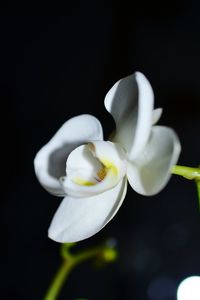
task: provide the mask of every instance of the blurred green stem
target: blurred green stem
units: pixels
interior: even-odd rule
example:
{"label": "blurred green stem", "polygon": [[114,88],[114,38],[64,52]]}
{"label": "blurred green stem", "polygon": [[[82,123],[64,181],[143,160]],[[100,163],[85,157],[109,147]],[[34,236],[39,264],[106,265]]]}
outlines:
{"label": "blurred green stem", "polygon": [[73,246],[75,245],[75,243],[73,244],[62,244],[61,247],[61,254],[63,261],[52,282],[44,298],[44,300],[56,300],[63,286],[63,285],[71,272],[74,268],[74,267],[83,262],[91,259],[94,258],[103,260],[105,262],[111,262],[115,260],[117,256],[117,253],[115,249],[106,244],[102,246],[100,246],[85,250],[75,254],[70,253],[69,249]]}
{"label": "blurred green stem", "polygon": [[199,210],[200,208],[200,180],[196,180],[197,189],[199,204]]}
{"label": "blurred green stem", "polygon": [[173,166],[171,172],[172,174],[179,175],[187,179],[191,180],[195,180],[197,187],[198,200],[199,206],[199,210],[200,208],[200,167],[196,168],[189,167],[176,165],[177,166]]}
{"label": "blurred green stem", "polygon": [[58,271],[55,276],[52,282],[52,283],[47,291],[46,295],[44,298],[44,300],[53,300],[57,299],[57,297],[64,283],[74,266],[75,265],[71,262],[66,260],[64,260]]}

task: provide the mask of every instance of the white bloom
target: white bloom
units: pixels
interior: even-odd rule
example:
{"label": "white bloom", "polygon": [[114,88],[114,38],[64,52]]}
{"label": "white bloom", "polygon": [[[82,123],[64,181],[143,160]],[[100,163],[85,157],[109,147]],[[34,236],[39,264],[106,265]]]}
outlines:
{"label": "white bloom", "polygon": [[116,125],[116,132],[111,141],[104,141],[101,124],[96,118],[90,115],[81,115],[68,120],[53,137],[37,154],[34,161],[35,171],[39,181],[47,191],[55,195],[64,197],[53,219],[49,229],[49,237],[58,242],[71,242],[83,240],[93,235],[103,228],[114,216],[124,200],[128,181],[132,188],[137,192],[143,195],[153,195],[159,192],[167,183],[170,177],[170,169],[177,162],[181,149],[178,137],[171,128],[155,125],[162,113],[161,109],[153,109],[154,96],[150,84],[143,74],[138,72],[116,82],[105,98],[105,106],[107,110],[114,118]]}

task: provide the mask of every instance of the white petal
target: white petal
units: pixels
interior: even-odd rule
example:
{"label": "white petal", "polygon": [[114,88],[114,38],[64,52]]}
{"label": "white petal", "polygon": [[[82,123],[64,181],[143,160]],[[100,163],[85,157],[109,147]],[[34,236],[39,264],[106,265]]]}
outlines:
{"label": "white petal", "polygon": [[97,159],[107,168],[116,168],[117,176],[117,177],[121,179],[125,174],[126,172],[126,154],[123,148],[119,144],[110,142],[111,141],[94,141],[90,143],[90,150]]}
{"label": "white petal", "polygon": [[119,184],[112,189],[101,194],[95,196],[83,198],[74,198],[69,196],[65,197],[58,209],[53,219],[49,229],[49,237],[54,240],[61,243],[68,242],[74,242],[82,240],[90,237],[95,234],[103,228],[114,216],[118,210],[122,203],[126,194],[127,182],[125,177]]}
{"label": "white petal", "polygon": [[[63,189],[65,193],[74,197],[80,197],[91,196],[105,191],[112,188],[119,183],[120,180],[125,176],[126,172],[126,166],[127,162],[125,153],[123,149],[118,145],[110,142],[102,141],[92,141],[87,145],[81,146],[74,150],[69,156],[67,162],[66,170],[67,176],[60,179]],[[91,155],[94,157],[91,160]]]}
{"label": "white petal", "polygon": [[[86,145],[82,145],[73,150],[68,157],[67,161],[66,162],[66,173],[69,177],[70,175],[70,174],[75,172],[78,170],[82,170],[90,172],[91,175],[96,173],[101,169],[102,165],[98,159],[96,159],[89,149],[89,147],[87,143]],[[102,143],[105,143],[103,140]]]}
{"label": "white petal", "polygon": [[151,135],[150,139],[146,147],[137,160],[128,164],[127,170],[127,174],[128,180],[133,189],[137,192],[143,195],[153,195],[157,193],[164,188],[168,181],[171,175],[170,172],[172,166],[176,164],[179,157],[180,152],[181,148],[179,140],[175,132],[170,128],[162,126],[153,126]]}
{"label": "white petal", "polygon": [[108,111],[112,114],[116,123],[116,134],[113,140],[119,143],[125,147],[128,152],[130,160],[133,160],[137,157],[144,147],[149,137],[150,132],[152,124],[153,105],[154,99],[153,92],[150,83],[142,73],[136,71],[136,73],[120,80],[114,85],[108,93],[105,98],[105,106]]}
{"label": "white petal", "polygon": [[65,123],[63,125],[53,137],[37,154],[35,158],[34,163],[35,171],[39,181],[44,188],[51,193],[61,197],[64,193],[61,187],[59,179],[61,176],[65,176],[65,170],[66,160],[69,154],[73,149],[82,144],[90,142],[92,140],[102,140],[103,138],[102,128],[100,122],[94,117],[90,115],[82,115],[72,118]]}
{"label": "white petal", "polygon": [[162,108],[156,108],[158,109],[154,109],[153,112],[152,121],[152,125],[155,125],[159,120],[162,114],[163,110]]}

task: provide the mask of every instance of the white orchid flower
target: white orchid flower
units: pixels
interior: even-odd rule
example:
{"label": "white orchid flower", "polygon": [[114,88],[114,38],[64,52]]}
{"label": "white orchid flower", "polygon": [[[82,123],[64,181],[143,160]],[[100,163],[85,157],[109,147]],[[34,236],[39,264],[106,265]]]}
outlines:
{"label": "white orchid flower", "polygon": [[83,240],[97,233],[113,218],[122,204],[126,194],[127,181],[136,192],[143,195],[154,195],[164,188],[170,177],[170,169],[177,162],[181,148],[179,140],[176,134],[171,128],[155,125],[162,113],[161,109],[153,109],[154,98],[152,89],[150,84],[143,74],[138,72],[118,81],[105,96],[105,106],[107,110],[114,118],[116,125],[116,132],[111,141],[104,141],[102,127],[99,121],[93,116],[84,114],[73,118],[67,121],[54,136],[37,154],[34,161],[35,171],[39,181],[46,190],[53,194],[64,198],[54,216],[49,229],[49,238],[59,242],[71,242]]}

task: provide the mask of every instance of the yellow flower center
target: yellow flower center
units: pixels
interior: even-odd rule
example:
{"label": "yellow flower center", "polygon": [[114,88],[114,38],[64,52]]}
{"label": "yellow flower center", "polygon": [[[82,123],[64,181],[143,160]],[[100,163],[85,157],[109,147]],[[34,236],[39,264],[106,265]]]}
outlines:
{"label": "yellow flower center", "polygon": [[118,170],[116,166],[112,164],[109,160],[105,159],[102,159],[100,160],[103,166],[102,167],[96,174],[98,176],[94,176],[94,177],[96,181],[93,181],[85,180],[82,178],[73,178],[73,181],[77,184],[85,186],[92,186],[98,184],[98,182],[101,182],[106,176],[109,170],[115,176],[119,175],[118,174]]}

